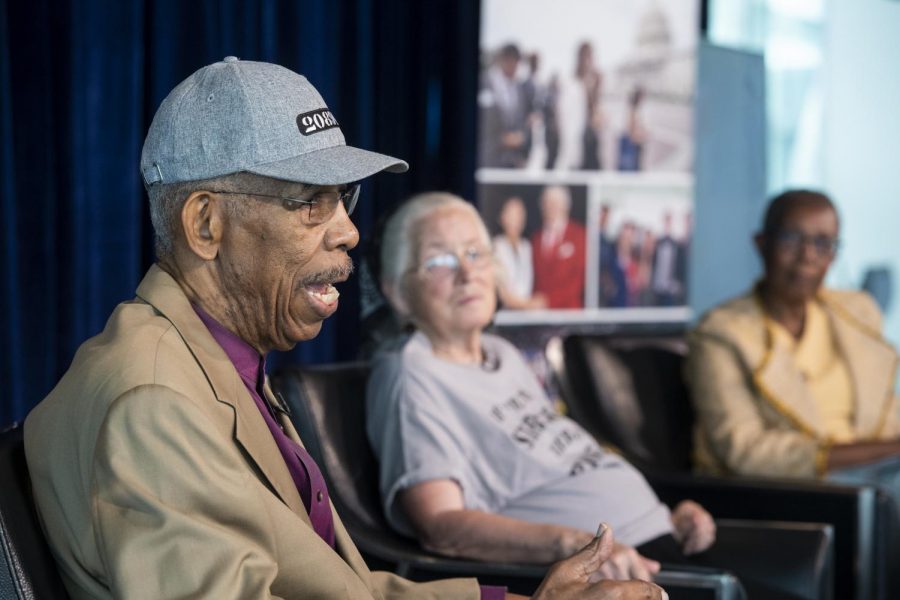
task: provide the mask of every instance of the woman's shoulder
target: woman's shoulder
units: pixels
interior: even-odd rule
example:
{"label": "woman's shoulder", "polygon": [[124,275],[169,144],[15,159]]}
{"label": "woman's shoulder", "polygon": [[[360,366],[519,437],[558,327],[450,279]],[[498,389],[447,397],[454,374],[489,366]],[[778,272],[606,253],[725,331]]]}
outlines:
{"label": "woman's shoulder", "polygon": [[881,312],[876,302],[867,292],[856,290],[823,288],[819,294],[821,301],[836,315],[880,334],[882,318]]}
{"label": "woman's shoulder", "polygon": [[758,332],[763,322],[763,314],[754,293],[751,291],[742,295],[724,302],[706,312],[699,320],[694,332],[701,335],[714,335],[726,337],[739,336],[752,332]]}
{"label": "woman's shoulder", "polygon": [[727,349],[730,360],[737,359],[752,369],[761,364],[768,350],[767,330],[763,311],[752,289],[750,292],[722,303],[709,311],[700,319],[697,325],[688,335],[689,357],[698,368],[705,369],[710,365],[700,364],[711,359],[704,351],[716,349]]}
{"label": "woman's shoulder", "polygon": [[395,411],[411,402],[410,396],[422,396],[421,390],[428,389],[432,371],[427,362],[427,357],[431,355],[430,347],[422,347],[422,341],[417,338],[423,334],[414,333],[395,337],[383,343],[373,357],[367,385],[366,403],[370,411],[375,410]]}
{"label": "woman's shoulder", "polygon": [[430,346],[421,332],[414,332],[394,336],[381,343],[374,354],[372,361],[373,371],[389,370],[391,371],[402,370],[407,367],[421,363],[426,357],[431,355]]}

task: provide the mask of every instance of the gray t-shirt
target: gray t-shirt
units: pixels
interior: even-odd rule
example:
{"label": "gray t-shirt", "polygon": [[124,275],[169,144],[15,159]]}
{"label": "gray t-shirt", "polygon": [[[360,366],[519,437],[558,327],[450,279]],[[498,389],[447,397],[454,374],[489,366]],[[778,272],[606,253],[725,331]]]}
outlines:
{"label": "gray t-shirt", "polygon": [[435,357],[428,338],[418,331],[400,347],[377,355],[367,391],[367,434],[380,462],[380,481],[385,513],[393,528],[410,535],[415,534],[397,501],[398,492],[417,483],[438,479],[454,479],[461,487],[466,507],[534,522],[569,526],[593,532],[602,520],[612,525],[618,541],[636,546],[672,531],[668,509],[660,502],[641,474],[622,458],[601,448],[594,439],[574,421],[555,412],[542,387],[515,347],[498,336],[484,335],[481,342],[486,357],[483,365],[458,364]]}

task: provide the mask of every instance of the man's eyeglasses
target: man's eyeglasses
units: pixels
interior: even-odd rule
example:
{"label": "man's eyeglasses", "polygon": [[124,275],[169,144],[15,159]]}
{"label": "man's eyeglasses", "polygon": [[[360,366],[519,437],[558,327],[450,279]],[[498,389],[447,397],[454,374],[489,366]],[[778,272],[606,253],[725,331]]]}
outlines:
{"label": "man's eyeglasses", "polygon": [[442,280],[455,277],[464,261],[468,268],[481,269],[490,264],[492,257],[491,249],[483,246],[471,246],[464,249],[459,253],[450,250],[434,254],[424,259],[416,270],[428,278],[436,280]]}
{"label": "man's eyeglasses", "polygon": [[344,190],[315,191],[307,198],[296,198],[251,192],[233,191],[216,191],[215,193],[231,195],[245,195],[253,197],[258,197],[276,199],[281,201],[282,205],[286,210],[293,211],[307,208],[306,217],[306,224],[317,225],[327,222],[334,214],[339,203],[343,203],[346,212],[349,216],[355,210],[361,186],[357,183],[347,185]]}
{"label": "man's eyeglasses", "polygon": [[824,235],[807,235],[795,230],[783,230],[775,233],[774,240],[779,249],[787,252],[796,253],[802,250],[807,244],[811,244],[815,251],[817,256],[821,258],[830,258],[835,256],[840,244],[837,238]]}

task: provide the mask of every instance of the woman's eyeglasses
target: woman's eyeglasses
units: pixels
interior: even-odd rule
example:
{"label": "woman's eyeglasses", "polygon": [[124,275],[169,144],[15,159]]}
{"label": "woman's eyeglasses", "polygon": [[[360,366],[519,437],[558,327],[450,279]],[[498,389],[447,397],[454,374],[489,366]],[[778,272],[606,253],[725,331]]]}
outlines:
{"label": "woman's eyeglasses", "polygon": [[815,251],[816,255],[822,258],[830,258],[835,256],[840,244],[838,239],[825,235],[806,235],[799,231],[787,229],[777,232],[774,237],[775,243],[779,249],[787,252],[796,253],[808,244],[812,245]]}
{"label": "woman's eyeglasses", "polygon": [[460,252],[446,251],[431,255],[424,259],[416,270],[431,279],[440,280],[455,277],[464,262],[468,268],[480,269],[486,267],[492,259],[492,254],[489,248],[481,246],[472,246],[464,249]]}

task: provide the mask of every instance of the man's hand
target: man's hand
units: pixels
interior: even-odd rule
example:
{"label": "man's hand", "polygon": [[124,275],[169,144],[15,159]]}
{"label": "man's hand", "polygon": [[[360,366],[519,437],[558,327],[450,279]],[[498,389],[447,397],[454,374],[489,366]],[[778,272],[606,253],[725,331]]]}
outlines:
{"label": "man's hand", "polygon": [[684,500],[676,506],[672,514],[672,521],[674,528],[673,536],[682,546],[684,553],[689,555],[705,551],[714,543],[716,534],[716,525],[711,515],[699,504],[691,500]]}
{"label": "man's hand", "polygon": [[593,539],[587,546],[569,558],[554,564],[533,596],[531,600],[567,600],[572,599],[597,600],[668,600],[668,595],[659,587],[647,581],[615,581],[607,579],[593,582],[606,561],[612,557],[615,545],[611,530],[607,528],[603,535]]}

